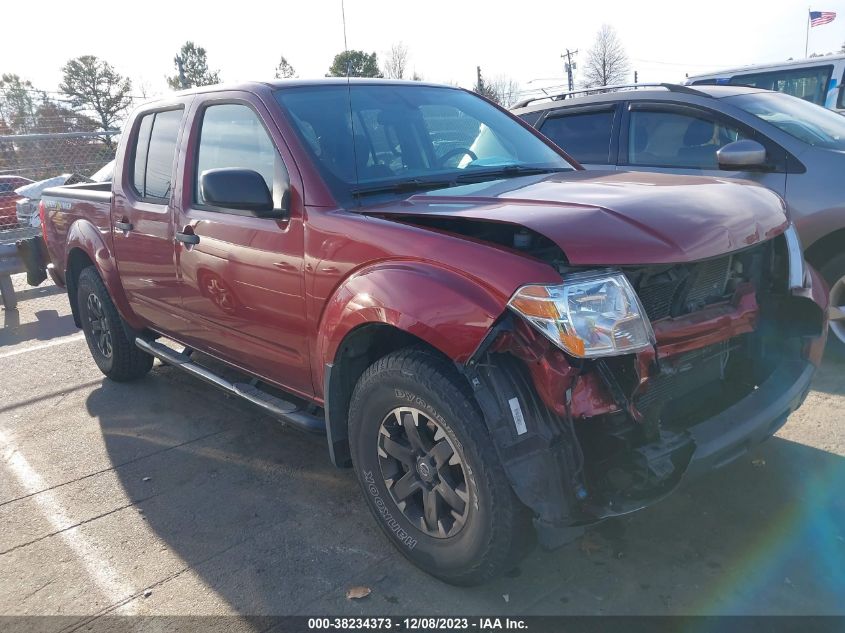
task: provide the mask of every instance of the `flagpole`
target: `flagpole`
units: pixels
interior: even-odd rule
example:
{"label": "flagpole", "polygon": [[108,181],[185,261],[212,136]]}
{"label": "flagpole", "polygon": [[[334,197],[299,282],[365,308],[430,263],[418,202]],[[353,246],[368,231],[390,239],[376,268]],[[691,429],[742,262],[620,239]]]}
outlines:
{"label": "flagpole", "polygon": [[807,18],[806,32],[805,39],[805,59],[808,55],[808,45],[810,25],[810,21],[811,7],[808,7]]}

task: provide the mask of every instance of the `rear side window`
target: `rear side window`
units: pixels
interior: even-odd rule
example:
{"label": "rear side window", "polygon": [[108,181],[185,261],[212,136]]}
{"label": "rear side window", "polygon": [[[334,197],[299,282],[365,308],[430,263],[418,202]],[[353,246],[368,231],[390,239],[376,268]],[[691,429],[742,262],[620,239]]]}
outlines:
{"label": "rear side window", "polygon": [[197,203],[205,204],[200,185],[200,177],[204,171],[217,168],[240,168],[254,170],[263,177],[270,193],[274,191],[274,176],[281,163],[272,140],[258,116],[250,107],[239,104],[222,104],[208,107],[203,115],[195,177],[195,192]]}
{"label": "rear side window", "polygon": [[608,110],[556,116],[548,119],[542,124],[540,131],[581,163],[592,164],[608,164],[614,111]]}
{"label": "rear side window", "polygon": [[178,135],[183,113],[182,109],[152,113],[144,116],[140,122],[134,157],[132,183],[136,192],[143,198],[166,202],[170,195],[172,184],[173,163],[175,155]]}
{"label": "rear side window", "polygon": [[795,69],[788,69],[759,73],[738,75],[731,78],[729,84],[738,85],[750,86],[785,93],[809,101],[818,105],[824,105],[833,66],[826,65],[807,68]]}

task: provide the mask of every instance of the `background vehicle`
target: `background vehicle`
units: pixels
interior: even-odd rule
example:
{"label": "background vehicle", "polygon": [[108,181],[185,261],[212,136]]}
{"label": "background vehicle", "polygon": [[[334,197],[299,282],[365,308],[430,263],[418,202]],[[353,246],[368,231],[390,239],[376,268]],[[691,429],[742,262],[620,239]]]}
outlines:
{"label": "background vehicle", "polygon": [[806,250],[807,260],[822,273],[831,289],[831,324],[840,354],[845,350],[845,182],[840,176],[845,170],[845,119],[829,111],[784,94],[736,86],[698,86],[694,88],[667,84],[660,86],[625,87],[608,93],[574,97],[524,106],[514,111],[590,169],[616,169],[748,179],[768,187],[783,197]]}
{"label": "background vehicle", "polygon": [[15,212],[16,202],[21,198],[14,190],[33,181],[20,176],[0,175],[0,229],[16,227],[17,223]]}
{"label": "background vehicle", "polygon": [[[456,584],[478,583],[508,568],[520,554],[533,525],[542,544],[556,547],[580,533],[583,525],[643,507],[673,490],[683,478],[726,464],[771,435],[802,402],[824,347],[826,300],[817,274],[805,265],[779,198],[765,188],[720,180],[647,174],[598,174],[575,168],[558,149],[517,118],[468,91],[414,81],[293,81],[196,89],[145,106],[133,115],[119,145],[112,184],[83,184],[46,190],[42,200],[43,226],[56,282],[66,285],[74,316],[101,371],[114,380],[136,379],[150,370],[154,356],[265,409],[296,428],[326,434],[333,463],[354,467],[366,501],[379,526],[402,554],[427,571]],[[169,339],[189,348],[180,353],[160,339]]]}
{"label": "background vehicle", "polygon": [[111,182],[114,162],[110,161],[89,178],[81,175],[68,173],[35,182],[19,188],[15,193],[20,197],[16,203],[16,215],[17,223],[23,227],[40,227],[40,220],[38,208],[42,192],[47,188],[85,182]]}
{"label": "background vehicle", "polygon": [[845,55],[830,55],[821,57],[790,61],[779,64],[768,64],[748,66],[689,77],[684,83],[688,85],[741,85],[782,92],[841,113],[845,111]]}

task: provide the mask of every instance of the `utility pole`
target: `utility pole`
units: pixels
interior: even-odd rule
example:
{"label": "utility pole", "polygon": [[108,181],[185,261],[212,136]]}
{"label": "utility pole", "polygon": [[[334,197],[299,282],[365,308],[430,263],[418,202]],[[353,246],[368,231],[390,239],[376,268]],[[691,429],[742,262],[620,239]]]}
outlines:
{"label": "utility pole", "polygon": [[565,64],[565,69],[567,73],[568,81],[568,88],[570,92],[574,90],[573,72],[576,68],[576,64],[571,59],[572,55],[576,55],[579,51],[577,50],[570,51],[569,49],[566,49],[566,53],[561,55],[561,58],[565,58],[567,60]]}
{"label": "utility pole", "polygon": [[634,84],[637,84],[638,82],[638,73],[635,69],[634,74]]}

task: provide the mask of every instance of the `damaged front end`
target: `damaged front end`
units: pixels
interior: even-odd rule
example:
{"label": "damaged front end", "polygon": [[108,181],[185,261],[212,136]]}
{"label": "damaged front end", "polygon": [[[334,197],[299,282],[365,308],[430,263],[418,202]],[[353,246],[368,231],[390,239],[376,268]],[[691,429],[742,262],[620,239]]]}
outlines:
{"label": "damaged front end", "polygon": [[[816,274],[805,267],[791,227],[785,234],[722,257],[687,264],[627,267],[601,273],[637,294],[632,306],[625,307],[624,292],[601,297],[603,309],[618,310],[605,329],[605,314],[573,314],[561,307],[558,312],[535,304],[513,305],[494,327],[465,368],[517,496],[534,512],[540,543],[551,548],[576,537],[584,525],[645,507],[674,490],[685,474],[695,474],[725,465],[774,433],[803,401],[823,350],[826,328],[824,289]],[[582,278],[585,272],[560,266],[565,288],[568,280]],[[598,300],[583,291],[566,305]],[[544,301],[564,302],[565,293],[556,289]],[[643,312],[643,329],[619,305],[633,313]],[[522,295],[532,300],[542,293],[533,290]]]}

